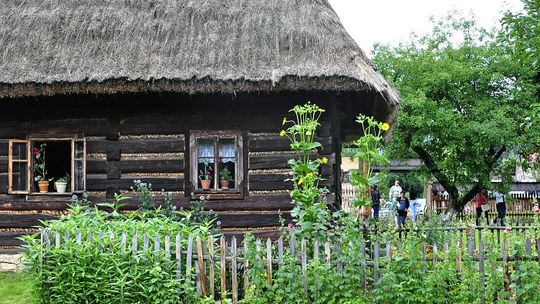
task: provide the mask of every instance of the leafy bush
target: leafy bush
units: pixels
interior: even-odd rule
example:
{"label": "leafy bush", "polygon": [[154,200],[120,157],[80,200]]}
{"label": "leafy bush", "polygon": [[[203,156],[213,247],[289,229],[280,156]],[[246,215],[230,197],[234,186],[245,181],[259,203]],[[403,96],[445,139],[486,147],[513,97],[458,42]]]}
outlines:
{"label": "leafy bush", "polygon": [[[212,221],[195,222],[195,211],[159,209],[142,212],[120,213],[118,209],[125,198],[117,195],[115,202],[101,205],[113,211],[108,212],[92,207],[76,204],[71,207],[68,216],[63,216],[59,220],[42,223],[44,231],[51,231],[50,244],[42,243],[38,235],[24,237],[26,250],[31,272],[35,274],[40,303],[197,303],[201,300],[195,290],[193,273],[182,272],[182,279],[177,280],[177,265],[175,258],[165,254],[164,250],[154,251],[154,236],[160,235],[159,247],[164,249],[165,243],[163,236],[170,235],[172,246],[174,252],[175,235],[180,235],[184,249],[189,235],[205,238],[213,232]],[[55,246],[57,231],[60,236],[60,246]],[[135,254],[132,249],[135,238],[138,244]],[[127,236],[123,242],[122,235]]]}

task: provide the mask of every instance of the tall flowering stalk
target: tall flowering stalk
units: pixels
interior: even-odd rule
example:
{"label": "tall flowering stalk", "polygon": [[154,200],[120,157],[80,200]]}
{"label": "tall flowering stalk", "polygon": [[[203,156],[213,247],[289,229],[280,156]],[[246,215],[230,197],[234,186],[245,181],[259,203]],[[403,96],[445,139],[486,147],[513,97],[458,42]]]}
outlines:
{"label": "tall flowering stalk", "polygon": [[356,207],[371,206],[371,201],[368,197],[369,188],[379,182],[382,178],[381,174],[373,175],[373,165],[381,165],[388,164],[389,160],[380,152],[384,142],[383,133],[390,129],[390,124],[379,122],[372,117],[361,114],[357,116],[356,122],[360,124],[363,135],[352,143],[354,150],[353,159],[358,159],[362,161],[364,165],[363,169],[352,170],[351,175],[351,184],[357,188],[358,197],[352,202]]}
{"label": "tall flowering stalk", "polygon": [[292,202],[294,205],[291,215],[297,226],[301,228],[303,235],[307,237],[321,236],[326,227],[326,223],[330,214],[323,195],[329,191],[325,188],[320,188],[319,184],[322,179],[319,172],[319,167],[323,164],[329,163],[326,157],[318,158],[313,156],[317,149],[323,146],[315,140],[315,134],[317,129],[320,125],[319,120],[322,114],[325,110],[314,104],[308,102],[304,105],[298,105],[289,111],[295,115],[294,119],[290,120],[284,117],[282,122],[282,126],[289,125],[287,129],[281,131],[280,136],[288,138],[291,142],[291,150],[297,153],[297,158],[288,161],[293,174],[289,180],[293,182],[294,187],[291,193]]}

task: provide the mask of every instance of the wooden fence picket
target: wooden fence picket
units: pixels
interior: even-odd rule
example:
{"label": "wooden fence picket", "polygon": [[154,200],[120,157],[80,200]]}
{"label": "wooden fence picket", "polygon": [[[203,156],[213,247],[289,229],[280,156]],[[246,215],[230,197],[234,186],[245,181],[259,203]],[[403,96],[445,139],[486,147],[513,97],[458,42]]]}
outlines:
{"label": "wooden fence picket", "polygon": [[[227,290],[226,283],[226,241],[224,236],[222,235],[220,239],[220,272],[221,294],[222,296],[226,294]],[[222,300],[226,300],[224,299],[222,298]]]}
{"label": "wooden fence picket", "polygon": [[307,268],[307,243],[306,239],[302,238],[301,243],[301,262],[302,280],[304,289],[304,293],[307,294],[307,280],[306,276]]}
{"label": "wooden fence picket", "polygon": [[[479,251],[478,249],[479,257],[479,267],[480,279],[480,283],[482,287],[482,291],[486,290],[485,289],[485,271],[484,250],[484,243],[482,237],[482,232],[480,229],[478,235]],[[485,296],[483,293],[483,297]]]}
{"label": "wooden fence picket", "polygon": [[366,290],[367,290],[367,271],[366,254],[365,250],[366,250],[365,242],[363,242],[362,241],[360,250],[361,258],[361,284],[363,289]]}
{"label": "wooden fence picket", "polygon": [[199,235],[196,239],[197,260],[198,270],[198,274],[199,272],[198,278],[200,283],[201,293],[202,297],[205,298],[207,294],[206,285],[206,273],[204,261],[204,254],[203,250],[202,241]]}
{"label": "wooden fence picket", "polygon": [[177,275],[176,277],[179,282],[182,276],[181,270],[182,272],[182,257],[181,238],[180,234],[177,234],[175,237],[175,254],[176,262],[177,266],[176,267]]}
{"label": "wooden fence picket", "polygon": [[232,291],[233,303],[236,304],[238,301],[238,287],[237,266],[237,240],[235,236],[233,236],[231,242],[232,255],[231,258],[231,265],[232,287]]}
{"label": "wooden fence picket", "polygon": [[186,280],[191,280],[192,264],[193,244],[193,236],[189,234],[188,241],[186,257]]}
{"label": "wooden fence picket", "polygon": [[266,245],[266,253],[267,273],[267,282],[270,286],[272,283],[272,246],[271,239],[269,238],[267,238]]}
{"label": "wooden fence picket", "polygon": [[[146,252],[148,250],[149,246],[149,235],[145,233],[143,237],[143,250]],[[100,238],[101,240],[101,237]]]}
{"label": "wooden fence picket", "polygon": [[212,235],[211,234],[208,238],[207,245],[209,261],[209,284],[210,294],[213,300],[214,298],[215,300],[215,267],[214,246],[214,240]]}
{"label": "wooden fence picket", "polygon": [[319,258],[319,241],[317,240],[314,241],[313,250],[313,258],[316,260],[320,259]]}
{"label": "wooden fence picket", "polygon": [[60,233],[59,232],[55,232],[55,248],[59,248],[60,247],[61,237]]}
{"label": "wooden fence picket", "polygon": [[325,257],[326,263],[327,265],[331,265],[331,253],[330,244],[329,242],[325,242],[324,247]]}
{"label": "wooden fence picket", "polygon": [[167,259],[170,258],[171,254],[170,250],[171,250],[170,236],[168,235],[166,235],[165,238],[165,246],[164,251],[165,249],[165,255]]}
{"label": "wooden fence picket", "polygon": [[283,249],[284,251],[283,244],[283,238],[280,236],[278,240],[278,264],[280,268],[282,266],[284,261],[283,260]]}
{"label": "wooden fence picket", "polygon": [[374,247],[374,256],[373,260],[374,274],[374,287],[376,288],[378,287],[379,275],[379,260],[380,254],[379,250],[380,250],[378,242],[375,242]]}
{"label": "wooden fence picket", "polygon": [[248,273],[249,267],[249,261],[246,256],[245,254],[248,252],[248,245],[246,239],[244,239],[244,263],[243,282],[244,296],[245,296],[249,288],[249,277]]}
{"label": "wooden fence picket", "polygon": [[138,236],[136,232],[133,237],[132,244],[132,255],[135,256],[137,255],[138,245]]}
{"label": "wooden fence picket", "polygon": [[[127,235],[124,231],[121,236],[121,240],[120,249],[122,254],[124,254],[126,253],[127,239]],[[79,243],[80,243],[79,232],[76,237],[76,242]]]}

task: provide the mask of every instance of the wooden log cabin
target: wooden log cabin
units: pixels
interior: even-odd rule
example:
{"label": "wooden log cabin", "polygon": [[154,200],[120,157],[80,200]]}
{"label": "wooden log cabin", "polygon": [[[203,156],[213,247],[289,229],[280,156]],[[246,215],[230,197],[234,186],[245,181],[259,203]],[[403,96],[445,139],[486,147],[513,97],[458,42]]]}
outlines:
{"label": "wooden log cabin", "polygon": [[[64,212],[72,195],[87,192],[93,203],[109,200],[117,192],[127,193],[136,179],[151,183],[154,190],[173,192],[175,205],[188,207],[190,192],[210,198],[205,207],[217,212],[223,229],[277,226],[280,211],[286,219],[291,207],[287,160],[293,157],[287,139],[278,136],[282,119],[294,105],[311,101],[326,109],[318,136],[324,147],[318,153],[331,159],[321,170],[332,193],[329,203],[339,207],[340,153],[343,138],[360,133],[353,119],[359,113],[371,114],[382,120],[392,122],[399,102],[398,94],[375,70],[366,56],[345,30],[336,14],[326,0],[265,1],[261,0],[131,0],[91,1],[16,0],[5,2],[0,8],[0,152],[0,247],[7,248],[20,244],[14,237],[33,230],[40,220],[52,219]],[[58,178],[67,174],[71,177],[66,194],[56,194],[51,182],[47,193],[40,193],[37,188],[34,151],[46,143],[46,169],[50,178]],[[228,190],[223,190],[217,182],[219,169],[227,166],[233,178]],[[198,176],[206,163],[214,178],[209,190],[203,190]],[[137,208],[133,200],[126,208]]]}

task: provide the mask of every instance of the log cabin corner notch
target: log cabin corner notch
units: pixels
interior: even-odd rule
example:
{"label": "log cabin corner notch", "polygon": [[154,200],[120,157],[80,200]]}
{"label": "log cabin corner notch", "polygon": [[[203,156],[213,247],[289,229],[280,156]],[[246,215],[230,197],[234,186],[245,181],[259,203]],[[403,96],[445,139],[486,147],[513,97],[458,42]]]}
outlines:
{"label": "log cabin corner notch", "polygon": [[[288,141],[278,136],[283,116],[295,105],[311,101],[326,109],[317,137],[324,145],[318,154],[331,160],[321,170],[334,199],[329,203],[339,203],[339,166],[341,143],[347,135],[355,134],[354,117],[358,113],[373,115],[380,120],[392,123],[399,103],[399,94],[373,67],[368,58],[344,29],[328,2],[307,0],[287,1],[241,0],[236,1],[138,0],[85,1],[15,0],[0,6],[0,44],[4,48],[0,66],[0,234],[9,229],[25,231],[39,224],[39,220],[54,218],[67,208],[69,196],[35,195],[31,167],[32,139],[66,138],[65,134],[84,134],[84,158],[74,157],[61,169],[82,180],[71,189],[85,190],[93,203],[105,202],[116,192],[128,192],[135,179],[151,182],[154,189],[171,192],[174,196],[174,205],[188,207],[190,192],[210,193],[211,198],[206,207],[217,212],[223,228],[246,228],[276,226],[280,215],[289,220],[290,203],[287,160],[293,156]],[[198,177],[201,164],[213,160],[213,186],[211,190],[202,190]],[[221,156],[232,175],[234,188],[226,190],[216,184]],[[206,142],[202,147],[214,147],[214,154],[198,154],[197,137]],[[223,146],[235,146],[234,158],[230,148],[220,156],[218,150]],[[68,151],[67,142],[59,142],[58,151]],[[222,146],[219,138],[227,129],[234,132],[224,137]],[[130,201],[126,208],[137,209],[137,201]]]}

